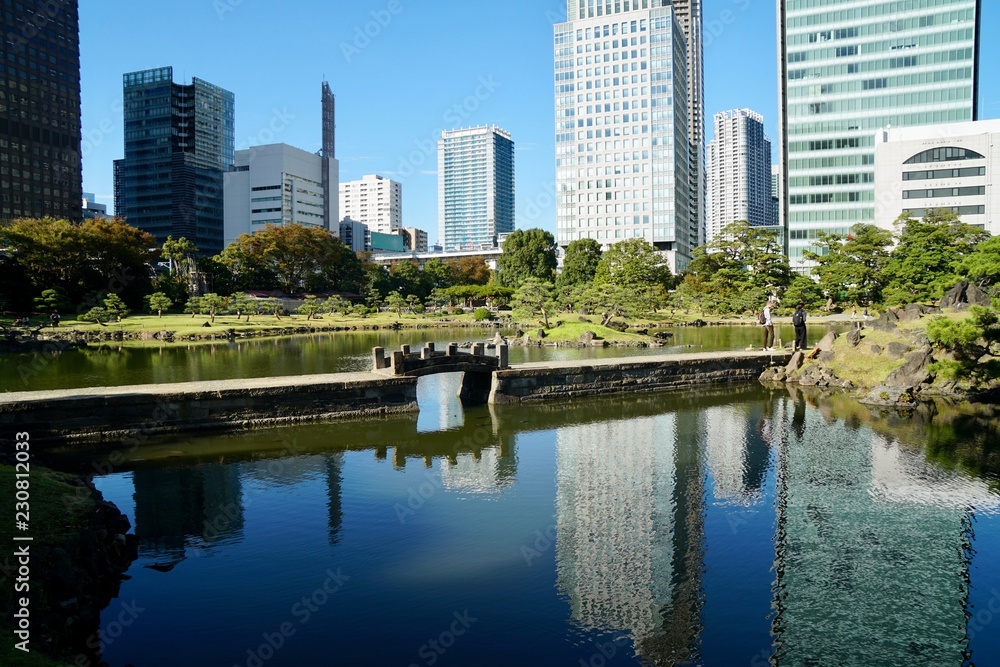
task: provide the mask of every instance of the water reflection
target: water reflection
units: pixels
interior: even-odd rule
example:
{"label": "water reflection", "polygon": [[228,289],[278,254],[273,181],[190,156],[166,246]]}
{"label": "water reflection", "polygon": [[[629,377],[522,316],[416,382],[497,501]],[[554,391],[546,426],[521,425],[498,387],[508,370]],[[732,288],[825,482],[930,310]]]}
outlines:
{"label": "water reflection", "polygon": [[[343,647],[344,664],[411,664],[423,638],[441,633],[436,620],[467,607],[484,618],[440,664],[510,664],[511,656],[496,648],[515,636],[525,664],[587,664],[609,637],[623,637],[614,664],[934,665],[1000,664],[1000,646],[969,630],[969,612],[1000,584],[989,545],[1000,542],[993,411],[982,406],[936,406],[906,417],[869,410],[849,400],[793,389],[787,393],[748,388],[468,410],[457,423],[450,408],[433,407],[437,425],[399,418],[277,429],[253,434],[145,444],[123,468],[133,471],[136,523],[146,559],[180,559],[194,547],[230,556],[229,568],[212,572],[241,590],[240,572],[295,561],[290,572],[269,571],[274,590],[257,590],[238,621],[252,630],[283,619],[288,600],[281,592],[315,585],[295,579],[298,570],[323,572],[337,562],[364,584],[338,594],[337,605],[270,664],[326,664],[314,659],[331,640]],[[244,637],[228,626],[213,636],[218,664],[233,664]],[[114,665],[146,657],[147,644],[124,637],[106,658]],[[205,521],[233,503],[236,518],[211,535]],[[548,522],[555,526],[550,547],[525,539]],[[207,600],[205,614],[227,615],[233,599]],[[321,549],[301,530],[319,523],[328,526]],[[129,581],[127,595],[143,596],[156,581]],[[166,644],[163,663],[181,664]],[[525,543],[533,545],[533,560],[523,559]],[[227,632],[241,637],[227,650]],[[453,394],[438,387],[442,404]],[[165,628],[149,627],[146,641]]]}

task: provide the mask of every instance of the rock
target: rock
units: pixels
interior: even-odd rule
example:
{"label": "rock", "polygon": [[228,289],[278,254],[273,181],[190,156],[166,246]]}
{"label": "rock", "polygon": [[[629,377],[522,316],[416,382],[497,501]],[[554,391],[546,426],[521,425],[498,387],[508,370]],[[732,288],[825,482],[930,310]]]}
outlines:
{"label": "rock", "polygon": [[671,339],[674,337],[674,333],[670,332],[661,331],[654,334],[655,339],[663,341]]}
{"label": "rock", "polygon": [[898,317],[891,311],[887,311],[883,313],[875,320],[868,325],[871,329],[879,331],[890,332],[897,328],[896,322],[898,321]]}
{"label": "rock", "polygon": [[796,351],[792,356],[784,371],[789,375],[801,368],[804,362],[805,356],[804,352],[800,351]]}
{"label": "rock", "polygon": [[870,347],[871,354],[875,355],[876,356],[881,355],[883,350],[882,347],[876,344],[872,344]]}
{"label": "rock", "polygon": [[916,321],[920,319],[922,315],[921,314],[920,306],[916,304],[909,304],[903,308],[897,311],[898,319],[903,322]]}
{"label": "rock", "polygon": [[591,331],[587,331],[580,335],[579,340],[581,344],[587,345],[591,344],[594,340],[598,339],[597,335]]}
{"label": "rock", "polygon": [[964,302],[964,296],[969,283],[965,281],[961,281],[952,288],[946,292],[939,302],[939,307],[944,308],[954,308],[959,304]]}
{"label": "rock", "polygon": [[911,340],[915,347],[922,347],[930,345],[930,340],[925,331],[921,330],[916,330],[910,333],[909,338]]}
{"label": "rock", "polygon": [[980,306],[987,307],[991,306],[992,301],[989,295],[978,287],[975,283],[971,283],[966,290],[965,295],[966,302],[971,306]]}
{"label": "rock", "polygon": [[899,342],[894,341],[887,344],[886,349],[886,355],[891,359],[900,359],[912,349],[907,345]]}
{"label": "rock", "polygon": [[545,330],[540,328],[541,329],[538,329],[536,333],[536,338],[539,340],[543,340],[541,339],[545,338],[546,334]]}
{"label": "rock", "polygon": [[206,327],[210,327],[212,326],[210,322],[207,321],[201,325],[203,328]]}
{"label": "rock", "polygon": [[759,377],[759,381],[766,382],[771,381],[775,381],[775,377],[777,374],[778,369],[773,367],[767,369],[763,371]]}
{"label": "rock", "polygon": [[857,347],[860,343],[861,339],[861,329],[857,328],[852,328],[850,332],[846,335],[846,339],[849,344],[853,347]]}
{"label": "rock", "polygon": [[817,386],[817,379],[809,375],[805,375],[799,378],[799,384],[802,386]]}
{"label": "rock", "polygon": [[704,327],[707,326],[707,322],[701,319],[696,319],[690,323],[690,326],[700,327]]}
{"label": "rock", "polygon": [[821,351],[817,357],[817,360],[821,363],[828,363],[834,359],[835,353],[831,350],[827,350],[825,351]]}
{"label": "rock", "polygon": [[591,323],[591,321],[588,317],[584,316],[580,316],[578,319],[579,322],[584,323]]}
{"label": "rock", "polygon": [[821,351],[826,352],[832,350],[833,344],[839,336],[836,332],[830,331],[820,341],[817,346]]}
{"label": "rock", "polygon": [[906,364],[891,373],[886,379],[885,384],[891,387],[915,388],[931,380],[933,377],[928,368],[933,359],[930,351],[927,348],[911,352],[905,355]]}
{"label": "rock", "polygon": [[906,387],[897,387],[884,385],[880,385],[874,389],[865,397],[859,400],[863,404],[890,407],[901,405],[912,405],[916,402],[913,397],[911,389]]}
{"label": "rock", "polygon": [[776,370],[774,377],[774,381],[779,382],[784,382],[787,380],[787,376],[785,370],[780,367],[774,370]]}

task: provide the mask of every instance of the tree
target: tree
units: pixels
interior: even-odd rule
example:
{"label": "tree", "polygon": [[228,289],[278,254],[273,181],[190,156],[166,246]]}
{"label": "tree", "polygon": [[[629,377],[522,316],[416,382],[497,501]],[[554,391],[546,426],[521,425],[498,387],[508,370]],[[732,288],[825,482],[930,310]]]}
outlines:
{"label": "tree", "polygon": [[314,296],[308,296],[296,310],[295,312],[299,314],[303,314],[307,315],[307,321],[311,320],[322,310],[323,303],[320,299]]}
{"label": "tree", "polygon": [[66,310],[70,308],[70,302],[64,289],[60,287],[43,290],[39,297],[35,297],[34,302],[35,306],[48,311],[57,310]]}
{"label": "tree", "polygon": [[315,292],[332,290],[354,292],[360,290],[363,280],[363,271],[360,259],[337,239],[321,228],[291,224],[280,226],[268,225],[262,230],[252,234],[244,234],[223,251],[219,258],[232,271],[237,287],[244,289],[280,289],[289,295],[309,291]]}
{"label": "tree", "polygon": [[396,264],[391,270],[395,291],[407,294],[415,294],[422,298],[426,298],[434,288],[430,274],[418,268],[414,262],[404,261]]}
{"label": "tree", "polygon": [[989,239],[989,233],[977,227],[962,223],[955,213],[947,209],[932,209],[919,221],[902,214],[896,221],[897,245],[883,271],[885,303],[892,305],[933,300],[938,299],[959,280],[960,269],[965,259],[977,245]]}
{"label": "tree", "polygon": [[817,244],[824,252],[818,253],[807,251],[803,255],[817,264],[813,269],[813,274],[818,277],[820,288],[835,301],[874,303],[880,302],[882,297],[882,273],[890,258],[889,248],[892,243],[892,236],[889,231],[870,224],[856,224],[851,229],[851,233],[846,237],[820,232]]}
{"label": "tree", "polygon": [[551,233],[537,228],[525,230],[516,230],[507,237],[503,246],[503,251],[498,261],[496,281],[499,285],[516,289],[526,280],[532,277],[544,282],[554,281],[557,263],[555,240]]}
{"label": "tree", "polygon": [[124,301],[116,294],[109,294],[103,299],[104,307],[110,315],[118,321],[120,321],[128,315],[130,311]]}
{"label": "tree", "polygon": [[185,313],[191,313],[193,318],[197,315],[201,314],[203,310],[202,297],[198,296],[192,296],[186,302],[184,310]]}
{"label": "tree", "polygon": [[[444,263],[450,268],[453,278],[452,285],[484,285],[490,282],[492,276],[492,272],[486,264],[482,257],[464,257],[459,259],[449,260]],[[428,266],[433,260],[428,260]]]}
{"label": "tree", "polygon": [[643,290],[652,285],[669,285],[671,281],[671,272],[653,246],[643,239],[635,238],[619,242],[611,246],[603,255],[598,263],[593,280],[595,285],[612,285],[637,290]]}
{"label": "tree", "polygon": [[567,247],[563,261],[563,271],[559,274],[556,285],[561,288],[578,285],[585,285],[592,282],[602,257],[601,245],[595,239],[585,238],[572,241]]}
{"label": "tree", "polygon": [[584,292],[582,305],[587,312],[601,313],[602,326],[607,326],[616,317],[630,317],[635,314],[639,306],[640,296],[633,291],[621,286],[611,283],[596,283]]}
{"label": "tree", "polygon": [[793,307],[800,302],[804,304],[807,311],[819,309],[825,305],[827,299],[823,290],[817,282],[807,276],[799,275],[792,282],[785,291],[783,295],[783,305]]}
{"label": "tree", "polygon": [[971,280],[976,282],[983,288],[1000,283],[1000,236],[993,236],[979,244],[962,260],[958,271]]}
{"label": "tree", "polygon": [[553,297],[554,286],[550,282],[546,282],[534,277],[529,277],[522,282],[513,295],[512,300],[515,315],[522,317],[533,317],[537,314],[541,315],[543,327],[549,328],[549,314],[559,307]]}
{"label": "tree", "polygon": [[228,306],[228,299],[215,293],[208,293],[201,296],[200,301],[200,306],[203,311],[210,316],[211,323],[215,322],[216,315],[220,312],[225,311]]}
{"label": "tree", "polygon": [[235,314],[238,320],[245,312],[248,323],[252,313],[256,310],[256,306],[253,300],[244,292],[238,292],[229,296],[229,311]]}
{"label": "tree", "polygon": [[169,261],[170,265],[170,273],[173,275],[179,273],[181,266],[185,263],[187,259],[194,257],[199,251],[195,244],[184,237],[181,237],[175,240],[172,236],[168,236],[164,242],[160,250],[161,256]]}
{"label": "tree", "polygon": [[452,265],[445,262],[438,258],[430,258],[425,264],[423,269],[429,288],[428,294],[435,289],[446,288],[456,284],[456,272]]}
{"label": "tree", "polygon": [[402,316],[402,309],[406,307],[407,303],[403,296],[397,292],[392,292],[387,297],[385,301],[386,305],[400,317]]}
{"label": "tree", "polygon": [[332,313],[345,313],[350,306],[350,302],[339,296],[335,295],[327,298],[323,305],[323,312]]}

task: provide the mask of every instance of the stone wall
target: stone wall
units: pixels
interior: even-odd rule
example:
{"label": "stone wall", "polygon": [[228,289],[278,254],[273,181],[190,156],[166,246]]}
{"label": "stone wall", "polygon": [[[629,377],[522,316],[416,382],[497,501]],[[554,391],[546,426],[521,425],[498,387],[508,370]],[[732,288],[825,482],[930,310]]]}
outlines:
{"label": "stone wall", "polygon": [[776,363],[785,364],[789,354],[779,352],[771,354],[752,353],[725,355],[679,355],[655,358],[643,357],[632,360],[619,359],[574,366],[561,364],[543,365],[526,365],[495,373],[489,403],[494,404],[506,404],[616,393],[638,392],[755,381],[765,369]]}
{"label": "stone wall", "polygon": [[416,411],[417,378],[399,377],[380,377],[369,374],[330,375],[269,378],[75,390],[0,394],[0,430],[6,433],[25,431],[30,433],[32,442],[121,442],[161,434],[214,430],[235,430],[265,425],[347,418]]}

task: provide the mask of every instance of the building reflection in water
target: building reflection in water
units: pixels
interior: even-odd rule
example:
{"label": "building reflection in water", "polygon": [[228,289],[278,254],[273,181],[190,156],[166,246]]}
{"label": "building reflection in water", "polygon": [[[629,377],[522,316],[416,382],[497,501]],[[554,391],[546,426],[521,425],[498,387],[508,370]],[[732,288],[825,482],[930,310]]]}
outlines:
{"label": "building reflection in water", "polygon": [[784,666],[823,664],[875,664],[940,666],[964,664],[967,656],[967,614],[973,511],[996,510],[997,498],[982,480],[964,477],[928,462],[923,447],[911,447],[851,422],[833,419],[814,409],[806,413],[804,396],[794,395],[792,431],[783,442],[779,475],[778,537],[775,569],[777,573],[774,627],[776,651],[772,664]]}
{"label": "building reflection in water", "polygon": [[573,619],[585,630],[626,632],[632,637],[638,652],[656,664],[674,664],[695,659],[701,627],[699,616],[704,536],[704,508],[702,475],[697,448],[697,415],[673,414],[560,428],[557,435],[557,578],[559,590],[570,600]]}
{"label": "building reflection in water", "polygon": [[183,560],[187,546],[209,547],[221,541],[241,540],[244,523],[244,515],[241,499],[241,484],[239,467],[231,465],[211,464],[192,467],[165,469],[136,469],[133,473],[135,508],[135,533],[139,540],[140,556],[164,559],[169,563]]}
{"label": "building reflection in water", "polygon": [[765,479],[771,464],[771,452],[770,445],[779,426],[772,420],[766,407],[761,413],[755,428],[751,428],[750,417],[745,410],[729,406],[705,408],[702,416],[705,426],[705,444],[707,464],[713,483],[713,494],[716,501],[739,505],[749,505],[760,499]]}

